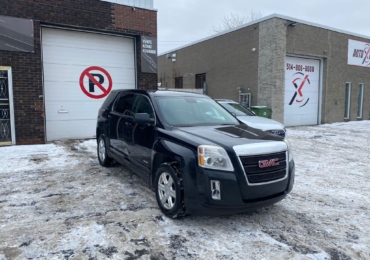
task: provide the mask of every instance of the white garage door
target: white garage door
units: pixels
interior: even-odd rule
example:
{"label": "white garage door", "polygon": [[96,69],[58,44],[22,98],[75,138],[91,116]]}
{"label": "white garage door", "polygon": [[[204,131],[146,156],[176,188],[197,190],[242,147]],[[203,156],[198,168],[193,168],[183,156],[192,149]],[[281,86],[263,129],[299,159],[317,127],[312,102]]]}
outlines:
{"label": "white garage door", "polygon": [[47,141],[66,139],[91,138],[95,136],[96,128],[96,122],[98,110],[108,94],[114,89],[132,89],[136,87],[135,72],[135,63],[134,40],[129,38],[111,36],[98,34],[43,28],[42,33],[42,41],[44,80],[45,108]]}
{"label": "white garage door", "polygon": [[310,125],[318,125],[320,78],[320,60],[291,57],[286,57],[285,72],[285,90],[284,113],[284,124],[287,126]]}

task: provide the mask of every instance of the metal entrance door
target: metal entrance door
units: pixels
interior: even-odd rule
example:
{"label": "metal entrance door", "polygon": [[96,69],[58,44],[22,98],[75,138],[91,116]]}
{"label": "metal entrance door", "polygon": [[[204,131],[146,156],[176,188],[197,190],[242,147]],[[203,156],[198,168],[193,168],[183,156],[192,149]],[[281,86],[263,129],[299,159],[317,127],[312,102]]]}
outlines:
{"label": "metal entrance door", "polygon": [[11,69],[7,67],[0,67],[0,146],[4,145],[8,145],[15,144],[14,122],[13,103],[12,86]]}
{"label": "metal entrance door", "polygon": [[239,102],[242,106],[250,109],[251,103],[251,93],[239,93]]}

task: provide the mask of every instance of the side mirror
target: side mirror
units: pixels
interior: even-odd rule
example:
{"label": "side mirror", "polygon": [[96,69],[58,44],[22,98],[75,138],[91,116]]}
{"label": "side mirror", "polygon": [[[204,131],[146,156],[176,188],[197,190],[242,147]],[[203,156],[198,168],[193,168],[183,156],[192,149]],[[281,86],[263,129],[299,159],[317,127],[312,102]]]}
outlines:
{"label": "side mirror", "polygon": [[134,119],[135,123],[137,123],[141,125],[150,124],[154,123],[154,119],[151,119],[149,114],[147,113],[138,113],[134,114]]}

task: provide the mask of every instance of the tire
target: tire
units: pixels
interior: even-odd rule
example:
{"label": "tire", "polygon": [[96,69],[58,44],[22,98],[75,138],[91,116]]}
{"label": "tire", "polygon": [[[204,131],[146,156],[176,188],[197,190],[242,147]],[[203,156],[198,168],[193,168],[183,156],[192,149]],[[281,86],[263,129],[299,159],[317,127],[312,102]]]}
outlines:
{"label": "tire", "polygon": [[164,214],[168,217],[173,218],[178,218],[186,215],[186,213],[183,199],[184,195],[181,175],[176,167],[168,164],[162,164],[158,169],[156,173],[155,184],[155,189],[156,197],[158,205],[162,212]]}
{"label": "tire", "polygon": [[108,156],[107,152],[105,136],[103,134],[99,136],[97,147],[97,154],[100,165],[105,167],[109,167],[111,164],[113,160],[113,159]]}

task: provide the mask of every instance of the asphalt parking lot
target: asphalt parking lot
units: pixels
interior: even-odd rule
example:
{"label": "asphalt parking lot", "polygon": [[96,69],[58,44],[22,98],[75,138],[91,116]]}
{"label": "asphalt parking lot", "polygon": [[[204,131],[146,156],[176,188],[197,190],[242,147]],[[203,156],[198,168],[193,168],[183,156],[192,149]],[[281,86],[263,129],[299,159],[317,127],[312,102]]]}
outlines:
{"label": "asphalt parking lot", "polygon": [[93,140],[81,141],[63,141],[45,145],[0,147],[1,160],[0,165],[0,259],[226,259],[370,259],[370,171],[369,167],[370,153],[370,120],[326,125],[289,128],[288,132],[293,148],[296,165],[296,182],[292,193],[284,200],[275,205],[243,214],[217,217],[199,216],[190,216],[177,220],[167,219],[158,209],[154,193],[142,180],[120,164],[110,168],[103,168],[99,165],[95,151],[97,143]]}

